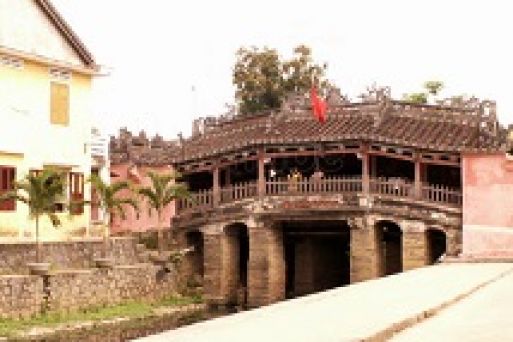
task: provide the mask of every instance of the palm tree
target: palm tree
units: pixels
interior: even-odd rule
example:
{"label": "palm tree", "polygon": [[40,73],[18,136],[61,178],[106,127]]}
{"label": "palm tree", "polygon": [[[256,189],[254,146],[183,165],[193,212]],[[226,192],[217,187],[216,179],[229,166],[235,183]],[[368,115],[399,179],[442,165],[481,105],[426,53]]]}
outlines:
{"label": "palm tree", "polygon": [[47,215],[50,219],[54,227],[59,226],[61,222],[56,214],[56,205],[61,202],[64,193],[65,185],[65,178],[63,174],[51,169],[47,169],[36,173],[30,173],[21,181],[15,182],[13,190],[0,196],[0,200],[8,200],[13,199],[26,204],[29,208],[29,214],[31,218],[35,219],[36,237],[36,262],[41,264],[41,243],[39,233],[39,223],[42,216]]}
{"label": "palm tree", "polygon": [[173,201],[177,199],[187,198],[189,197],[189,193],[185,184],[181,183],[177,183],[174,181],[178,178],[178,174],[159,174],[151,171],[147,173],[151,180],[151,187],[140,187],[137,192],[146,199],[149,205],[149,215],[151,216],[153,210],[157,211],[157,228],[158,250],[160,255],[164,249],[163,242],[163,234],[162,219],[165,208]]}
{"label": "palm tree", "polygon": [[132,197],[120,197],[120,191],[125,190],[130,190],[131,188],[129,183],[125,181],[120,181],[108,184],[103,181],[101,177],[93,174],[90,178],[90,182],[96,191],[97,195],[97,202],[91,204],[97,205],[102,210],[104,219],[108,223],[105,225],[104,238],[103,258],[107,258],[108,242],[108,228],[112,222],[113,215],[117,213],[124,219],[126,218],[125,209],[127,205],[132,207],[136,210],[138,210],[137,202]]}

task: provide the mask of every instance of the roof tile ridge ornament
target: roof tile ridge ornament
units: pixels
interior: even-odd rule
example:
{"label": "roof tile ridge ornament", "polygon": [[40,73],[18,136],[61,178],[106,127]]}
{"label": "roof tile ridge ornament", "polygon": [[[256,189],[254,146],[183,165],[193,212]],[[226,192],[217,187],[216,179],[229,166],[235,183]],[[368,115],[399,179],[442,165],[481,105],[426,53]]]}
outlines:
{"label": "roof tile ridge ornament", "polygon": [[388,86],[377,86],[375,83],[366,89],[367,93],[360,94],[362,104],[374,104],[374,108],[370,108],[373,119],[373,127],[377,129],[385,119],[391,112],[393,108],[393,103],[391,95],[391,88]]}

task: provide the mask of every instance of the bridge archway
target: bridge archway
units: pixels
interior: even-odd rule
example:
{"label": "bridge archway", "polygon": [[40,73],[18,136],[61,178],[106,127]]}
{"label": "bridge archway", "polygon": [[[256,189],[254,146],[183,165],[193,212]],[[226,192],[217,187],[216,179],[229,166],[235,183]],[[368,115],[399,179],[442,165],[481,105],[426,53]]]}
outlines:
{"label": "bridge archway", "polygon": [[399,225],[393,221],[383,220],[376,223],[375,227],[376,231],[377,252],[379,275],[384,276],[401,272],[403,270],[402,259],[402,231]]}
{"label": "bridge archway", "polygon": [[249,239],[248,228],[245,223],[237,222],[228,225],[224,227],[225,239],[225,245],[227,252],[224,262],[226,267],[226,274],[225,274],[227,285],[226,292],[227,290],[228,304],[239,305],[245,305],[247,300],[248,271],[249,249]]}
{"label": "bridge archway", "polygon": [[432,264],[439,260],[442,255],[446,253],[447,249],[447,237],[446,233],[442,230],[434,228],[429,228],[426,232],[428,252],[428,260],[429,264]]}
{"label": "bridge archway", "polygon": [[192,250],[185,255],[185,263],[188,275],[191,282],[197,283],[201,284],[203,282],[204,272],[204,242],[203,233],[198,230],[188,231],[185,235],[186,243],[186,248],[192,248]]}
{"label": "bridge archway", "polygon": [[286,297],[291,298],[342,286],[350,283],[350,230],[347,222],[343,221],[292,221],[282,222],[283,235],[285,252],[285,281]]}

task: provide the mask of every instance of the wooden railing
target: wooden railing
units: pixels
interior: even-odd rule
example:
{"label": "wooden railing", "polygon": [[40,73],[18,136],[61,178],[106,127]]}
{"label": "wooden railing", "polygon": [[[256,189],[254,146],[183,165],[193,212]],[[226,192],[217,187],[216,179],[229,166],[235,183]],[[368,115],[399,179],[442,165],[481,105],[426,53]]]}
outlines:
{"label": "wooden railing", "polygon": [[434,202],[438,203],[455,205],[459,206],[462,205],[462,194],[461,190],[453,189],[445,186],[435,185],[424,185],[422,188],[422,199],[429,202]]}
{"label": "wooden railing", "polygon": [[371,178],[369,183],[370,187],[370,193],[384,195],[389,195],[399,197],[414,197],[414,184],[406,180],[399,178]]}
{"label": "wooden railing", "polygon": [[227,203],[236,201],[257,196],[257,182],[246,182],[237,184],[236,184],[221,188],[220,193],[221,191],[220,199],[221,203]]}
{"label": "wooden railing", "polygon": [[[283,179],[266,180],[265,185],[265,196],[308,195],[324,195],[344,193],[363,193],[363,183],[361,177],[355,177],[325,177],[320,179],[312,178],[305,178],[297,180]],[[369,193],[375,195],[382,195],[400,198],[406,198],[445,205],[454,206],[462,206],[462,195],[461,190],[453,189],[444,186],[424,184],[421,188],[421,193],[416,196],[414,182],[399,178],[369,178]],[[220,189],[219,198],[219,204],[225,204],[235,202],[249,198],[258,198],[258,183],[253,181],[231,185]],[[177,213],[192,210],[198,210],[215,207],[212,189],[193,193],[190,199],[177,201]]]}
{"label": "wooden railing", "polygon": [[191,194],[190,198],[184,199],[179,199],[177,202],[177,212],[186,211],[189,209],[194,209],[213,208],[213,190],[201,190]]}
{"label": "wooden railing", "polygon": [[266,181],[266,195],[283,195],[306,194],[328,194],[354,192],[362,192],[362,184],[361,177],[326,177],[321,179],[310,178],[306,178],[298,180],[289,180],[285,179],[271,180]]}

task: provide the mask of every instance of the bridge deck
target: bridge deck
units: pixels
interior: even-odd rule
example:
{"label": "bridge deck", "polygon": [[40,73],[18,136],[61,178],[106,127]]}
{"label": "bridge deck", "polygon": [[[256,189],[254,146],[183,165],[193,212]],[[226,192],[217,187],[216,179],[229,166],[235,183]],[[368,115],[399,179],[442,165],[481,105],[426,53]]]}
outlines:
{"label": "bridge deck", "polygon": [[410,328],[395,336],[392,341],[396,342],[409,341],[511,341],[513,337],[513,317],[512,313],[513,295],[513,274],[509,274],[486,287],[443,311],[438,315]]}
{"label": "bridge deck", "polygon": [[369,339],[375,337],[388,337],[399,326],[409,326],[429,313],[437,312],[441,308],[500,278],[513,270],[513,264],[447,264],[428,267],[332,290],[283,302],[253,310],[196,324],[142,339],[141,341],[271,341],[306,341],[349,341]]}

